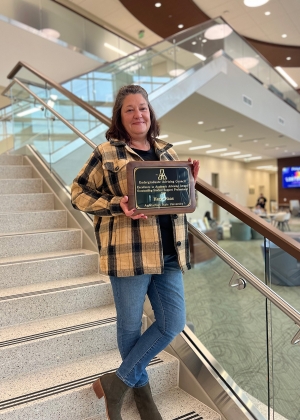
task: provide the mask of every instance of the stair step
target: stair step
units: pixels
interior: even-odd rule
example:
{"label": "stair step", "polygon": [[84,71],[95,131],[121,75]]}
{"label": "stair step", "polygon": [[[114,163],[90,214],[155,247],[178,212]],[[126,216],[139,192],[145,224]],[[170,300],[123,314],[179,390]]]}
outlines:
{"label": "stair step", "polygon": [[0,327],[7,327],[16,324],[73,313],[96,307],[113,303],[113,297],[110,283],[103,282],[100,277],[98,281],[88,282],[89,279],[85,282],[83,277],[80,284],[74,284],[67,286],[58,287],[54,289],[42,290],[21,295],[11,295],[1,298],[0,303]]}
{"label": "stair step", "polygon": [[15,155],[1,154],[0,157],[0,165],[22,165],[23,163],[23,155]]}
{"label": "stair step", "polygon": [[[24,256],[18,256],[0,259],[0,288],[6,288],[24,286],[37,283],[52,281],[84,276],[98,273],[98,253],[82,249],[73,250],[57,251],[49,253],[32,254]],[[0,296],[4,294],[0,289]]]}
{"label": "stair step", "polygon": [[18,182],[14,179],[6,179],[1,181],[0,184],[0,195],[5,194],[18,194],[37,193],[41,193],[42,191],[42,180],[37,178],[28,178],[26,179],[18,179]]}
{"label": "stair step", "polygon": [[7,194],[1,195],[0,206],[0,212],[21,211],[51,210],[54,209],[54,195],[51,193],[45,193],[33,194]]}
{"label": "stair step", "polygon": [[[74,329],[75,326],[85,325],[99,322],[99,306],[93,308],[89,308],[81,311],[49,318],[27,322],[17,325],[6,327],[0,329],[0,348],[37,339],[37,337],[45,337],[59,334],[61,331],[65,331],[68,329]],[[102,306],[101,308],[103,319],[106,319],[115,315],[115,309],[114,304]]]}
{"label": "stair step", "polygon": [[[168,391],[154,396],[154,400],[164,420],[221,420],[221,416],[213,410],[179,388],[176,387]],[[140,420],[139,414],[133,399],[128,399],[125,403],[121,413],[123,420]],[[91,417],[85,419],[87,420],[102,420],[103,417],[98,416],[96,417]]]}
{"label": "stair step", "polygon": [[67,224],[67,212],[64,210],[54,210],[50,211],[43,211],[21,212],[17,212],[15,211],[7,213],[0,213],[0,234],[11,233],[16,232],[20,233],[25,232],[32,232],[47,228],[48,229],[62,228],[66,228]]}
{"label": "stair step", "polygon": [[12,234],[0,235],[0,264],[1,262],[1,258],[6,258],[14,256],[51,252],[61,250],[68,250],[81,248],[81,229],[66,229],[64,230],[58,230],[35,233]]}
{"label": "stair step", "polygon": [[1,357],[5,362],[0,371],[0,381],[8,379],[11,377],[24,375],[63,363],[68,363],[81,357],[91,356],[100,352],[112,350],[117,348],[116,329],[116,313],[114,305],[110,305],[96,308],[98,315],[96,320],[83,323],[79,320],[74,325],[67,328],[59,329],[57,328],[51,331],[30,336],[22,337],[18,340],[14,340],[11,344],[4,342],[0,343],[1,351]]}
{"label": "stair step", "polygon": [[0,165],[0,178],[1,180],[10,179],[31,178],[32,178],[32,167],[28,165],[29,166],[23,165],[10,165],[12,166],[4,165]]}
{"label": "stair step", "polygon": [[[31,420],[41,419],[41,412],[43,420],[62,419],[83,419],[91,416],[104,415],[104,401],[96,398],[90,384],[105,372],[113,371],[122,363],[118,350],[111,350],[97,355],[81,358],[75,361],[39,371],[17,378],[1,381],[0,388],[0,420],[10,420],[27,418]],[[166,352],[162,352],[152,360],[148,368],[153,394],[165,391],[177,386],[177,380],[178,360]]]}

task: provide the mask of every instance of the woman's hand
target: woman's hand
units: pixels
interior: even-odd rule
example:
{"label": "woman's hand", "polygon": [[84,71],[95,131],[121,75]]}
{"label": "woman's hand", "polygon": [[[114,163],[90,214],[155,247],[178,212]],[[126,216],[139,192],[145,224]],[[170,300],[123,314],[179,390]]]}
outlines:
{"label": "woman's hand", "polygon": [[147,216],[143,214],[134,215],[136,209],[129,210],[128,207],[128,196],[123,196],[120,202],[120,206],[127,217],[129,217],[134,220],[142,218],[143,219],[147,219]]}
{"label": "woman's hand", "polygon": [[192,174],[194,179],[195,185],[196,183],[196,182],[198,175],[200,167],[200,165],[199,160],[193,160],[190,158],[188,158],[188,162],[192,163],[193,167],[192,165]]}

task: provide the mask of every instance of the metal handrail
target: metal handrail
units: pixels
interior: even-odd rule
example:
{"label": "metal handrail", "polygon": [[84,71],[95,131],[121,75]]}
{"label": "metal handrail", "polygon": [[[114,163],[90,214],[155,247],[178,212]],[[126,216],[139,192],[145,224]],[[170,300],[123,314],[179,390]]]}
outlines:
{"label": "metal handrail", "polygon": [[[196,237],[208,246],[236,272],[245,279],[263,295],[268,299],[300,327],[300,313],[291,306],[277,294],[232,257],[218,245],[203,233],[190,224],[189,225],[189,231]],[[244,219],[248,221],[250,226],[250,224],[255,226],[256,218],[259,218],[255,215],[247,215],[247,209],[235,203],[217,190],[207,184],[203,181],[198,179],[196,185],[196,190],[203,190],[206,186],[210,197],[215,194],[214,198],[215,202],[220,201],[220,196],[225,202],[227,199],[227,207],[231,209],[232,213],[245,213]],[[26,86],[16,78],[12,80],[19,85],[54,115],[71,129],[75,133],[91,147],[94,149],[98,146],[90,140],[57,112],[35,94]],[[266,224],[266,230],[271,231],[275,229],[270,229],[270,224]],[[279,231],[279,237],[284,235]],[[249,221],[249,216],[254,220]],[[298,251],[300,254],[300,250],[298,246]],[[232,206],[235,210],[232,211]],[[299,245],[295,240],[294,242]]]}
{"label": "metal handrail", "polygon": [[61,121],[70,128],[70,129],[90,146],[94,149],[98,146],[97,145],[89,139],[80,131],[73,125],[70,123],[64,118],[56,111],[52,108],[45,102],[41,99],[34,93],[25,85],[16,78],[12,80],[19,85],[32,96],[48,110],[53,114]]}
{"label": "metal handrail", "polygon": [[255,288],[283,312],[291,319],[300,327],[300,313],[290,305],[275,292],[271,288],[266,285],[242,265],[232,257],[210,238],[202,232],[197,229],[189,223],[189,231],[196,237],[207,245],[211,249],[224,261],[235,271],[251,284]]}

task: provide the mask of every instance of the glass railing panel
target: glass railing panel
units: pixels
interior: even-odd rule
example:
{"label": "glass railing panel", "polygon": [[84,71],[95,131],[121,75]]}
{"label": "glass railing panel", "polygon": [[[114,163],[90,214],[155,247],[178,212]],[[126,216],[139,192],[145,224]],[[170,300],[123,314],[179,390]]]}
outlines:
{"label": "glass railing panel", "polygon": [[[192,269],[184,272],[184,282],[187,317],[187,325],[216,360],[242,391],[253,401],[256,408],[260,410],[254,399],[258,400],[267,409],[269,403],[268,382],[268,370],[266,328],[267,323],[265,298],[253,287],[248,282],[245,289],[239,290],[234,286],[238,281],[239,276],[235,275],[232,269],[200,240],[190,234],[191,251],[199,255],[206,256],[206,261],[194,264]],[[235,387],[236,392],[241,396]]]}
{"label": "glass railing panel", "polygon": [[14,143],[12,133],[12,115],[11,117],[12,110],[11,106],[7,106],[7,107],[0,109],[0,154],[5,152],[13,148],[14,147]]}
{"label": "glass railing panel", "polygon": [[[57,112],[66,120],[95,143],[98,143],[104,131],[108,128],[100,122],[98,118],[95,117],[71,100],[58,90],[47,84],[43,84],[41,79],[40,84],[36,85],[28,83],[25,84],[37,97],[41,99],[51,108]],[[53,115],[49,110],[45,109],[41,110],[41,104],[17,84],[14,84],[12,92],[18,104],[21,100],[24,108],[26,108],[26,103],[28,108],[25,112],[28,120],[32,122],[33,136],[37,125],[41,117],[41,113],[44,112],[44,118],[49,118],[50,123],[53,124]],[[74,140],[78,135],[69,133],[68,137],[65,134],[66,127],[64,123],[57,120],[52,129],[52,134],[57,140],[52,145],[52,149],[61,148],[61,145]],[[33,112],[36,105],[37,111],[30,113],[30,107]],[[17,123],[19,114],[15,113]]]}
{"label": "glass railing panel", "polygon": [[19,22],[29,27],[29,30],[35,29],[37,35],[49,37],[54,41],[61,44],[66,47],[75,48],[79,52],[90,55],[101,63],[115,60],[125,55],[136,51],[137,47],[124,39],[92,22],[84,17],[59,4],[49,0],[32,0],[24,2],[23,0],[1,0],[0,5],[0,15],[4,18],[13,19],[8,23],[17,25]]}
{"label": "glass railing panel", "polygon": [[[205,210],[197,217],[199,210],[195,213],[187,217],[190,223],[199,230],[208,235],[225,251],[228,253],[237,261],[262,281],[265,282],[265,269],[264,250],[265,248],[264,237],[257,232],[245,223],[220,207],[213,204],[205,197],[200,197],[201,202],[199,204],[200,208]],[[207,212],[209,213],[208,217],[204,217]],[[202,262],[195,259],[195,263]]]}
{"label": "glass railing panel", "polygon": [[[282,249],[277,245],[270,241],[267,242],[266,249],[266,265],[269,271],[268,275],[269,279],[268,286],[293,307],[300,312],[300,261]],[[275,216],[273,223],[288,236],[300,243],[300,220],[296,217],[290,217],[290,213],[286,213],[279,213],[279,216]],[[291,218],[287,221],[284,220],[285,214]],[[290,231],[286,229],[292,229]]]}
{"label": "glass railing panel", "polygon": [[[53,109],[64,111],[63,107],[59,102],[57,107],[50,106],[50,109],[44,109],[36,99],[27,91],[18,84],[14,84],[11,88],[11,95],[15,99],[13,107],[16,107],[16,111],[13,115],[13,120],[15,143],[15,150],[26,145],[31,145],[40,156],[49,168],[61,181],[68,190],[74,178],[87,160],[89,156],[92,152],[92,148],[75,132],[50,111]],[[96,145],[106,141],[105,134],[108,128],[105,124],[101,124],[90,126],[88,121],[84,120],[80,122],[81,112],[77,107],[71,111],[75,113],[69,117],[68,122],[76,119],[77,123],[77,127],[87,130]],[[19,107],[21,103],[25,111],[19,113]],[[36,90],[41,88],[36,86]]]}
{"label": "glass railing panel", "polygon": [[[300,420],[299,401],[300,379],[300,346],[290,343],[299,330],[299,326],[296,325],[274,305],[270,305],[270,310],[272,325],[271,335],[272,345],[272,379],[271,383],[273,398],[271,405],[274,411],[276,420],[278,414],[284,418],[290,420]],[[297,295],[298,303],[300,299],[300,292],[299,287],[294,289],[294,293]]]}

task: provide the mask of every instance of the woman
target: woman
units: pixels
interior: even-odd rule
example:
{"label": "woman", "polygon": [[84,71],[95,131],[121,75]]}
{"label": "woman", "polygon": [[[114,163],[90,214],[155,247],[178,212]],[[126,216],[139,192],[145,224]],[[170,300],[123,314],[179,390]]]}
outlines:
{"label": "woman", "polygon": [[[72,204],[76,209],[94,214],[94,224],[100,259],[100,271],[110,277],[117,313],[117,337],[122,363],[116,372],[102,375],[92,386],[98,398],[105,397],[107,413],[110,420],[120,420],[122,403],[125,392],[133,387],[135,400],[142,420],[161,420],[162,418],[153,400],[146,368],[149,362],[170,343],[175,336],[182,331],[185,325],[185,310],[182,272],[190,267],[186,216],[182,215],[147,216],[143,214],[135,215],[135,209],[128,209],[126,165],[129,161],[154,160],[179,160],[171,145],[158,139],[159,127],[145,90],[136,84],[122,87],[117,95],[113,110],[112,123],[106,134],[108,142],[97,147],[74,181],[72,188]],[[145,295],[149,297],[155,316],[155,321],[141,336],[141,324]],[[199,170],[199,161],[193,161],[193,175],[195,180]]]}

